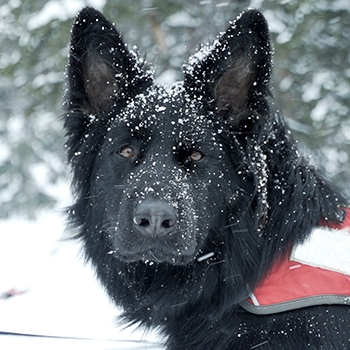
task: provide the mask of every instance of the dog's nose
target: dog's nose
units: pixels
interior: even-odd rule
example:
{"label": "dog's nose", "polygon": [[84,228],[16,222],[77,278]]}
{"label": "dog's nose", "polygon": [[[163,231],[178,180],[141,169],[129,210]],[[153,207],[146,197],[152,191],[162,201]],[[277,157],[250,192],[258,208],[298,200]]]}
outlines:
{"label": "dog's nose", "polygon": [[176,214],[174,209],[171,205],[164,201],[158,200],[152,200],[146,199],[137,205],[134,211],[133,221],[134,225],[139,232],[144,235],[152,237],[160,237],[168,234],[173,231],[176,224],[177,219]]}

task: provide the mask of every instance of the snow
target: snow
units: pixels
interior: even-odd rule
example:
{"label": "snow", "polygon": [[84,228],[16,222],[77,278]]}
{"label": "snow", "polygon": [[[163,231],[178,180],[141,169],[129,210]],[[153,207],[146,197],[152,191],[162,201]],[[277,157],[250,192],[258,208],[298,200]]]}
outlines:
{"label": "snow", "polygon": [[[0,222],[0,331],[41,335],[90,339],[85,340],[46,338],[0,335],[0,349],[12,350],[34,348],[38,350],[43,349],[60,349],[64,346],[66,350],[81,348],[88,349],[161,349],[161,339],[154,333],[142,330],[128,329],[117,325],[116,316],[122,312],[111,304],[102,288],[96,280],[90,266],[85,265],[82,259],[79,242],[62,240],[64,229],[64,219],[60,214],[52,212],[41,215],[37,221],[27,221],[19,219],[13,219]],[[3,294],[12,289],[25,293],[9,298],[1,298]]]}
{"label": "snow", "polygon": [[199,20],[194,18],[187,12],[183,11],[180,11],[168,17],[167,21],[165,22],[171,27],[182,27],[195,28],[200,25],[200,21]]}
{"label": "snow", "polygon": [[52,0],[47,2],[39,12],[34,14],[28,22],[27,26],[29,30],[33,30],[41,27],[49,23],[54,20],[58,19],[62,21],[66,20],[75,16],[77,12],[85,6],[92,6],[98,9],[102,10],[107,0],[61,0]]}

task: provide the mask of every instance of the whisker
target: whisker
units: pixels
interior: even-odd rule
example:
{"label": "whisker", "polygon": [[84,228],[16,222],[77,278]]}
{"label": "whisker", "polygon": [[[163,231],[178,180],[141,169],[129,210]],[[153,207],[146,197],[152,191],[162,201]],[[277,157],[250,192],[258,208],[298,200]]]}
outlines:
{"label": "whisker", "polygon": [[226,280],[232,279],[241,276],[238,274],[237,274],[227,277],[224,278],[223,281],[226,282]]}
{"label": "whisker", "polygon": [[234,230],[233,233],[246,233],[250,231],[247,229],[242,229],[240,230]]}
{"label": "whisker", "polygon": [[156,262],[160,263],[160,261],[151,251],[149,252],[151,256],[155,259]]}
{"label": "whisker", "polygon": [[265,342],[262,342],[258,344],[251,347],[251,349],[255,349],[259,347],[268,343],[268,341],[263,341]]}
{"label": "whisker", "polygon": [[222,260],[220,261],[214,262],[209,264],[206,269],[205,272],[205,273],[208,272],[209,268],[215,265],[221,264],[226,262],[224,261],[226,260]]}
{"label": "whisker", "polygon": [[104,231],[106,231],[111,234],[115,234],[116,229],[118,226],[118,222],[117,222],[111,221],[113,222],[108,222],[101,226],[101,230]]}
{"label": "whisker", "polygon": [[176,304],[171,306],[171,308],[179,307],[183,305],[187,304],[187,302],[183,302],[183,303]]}

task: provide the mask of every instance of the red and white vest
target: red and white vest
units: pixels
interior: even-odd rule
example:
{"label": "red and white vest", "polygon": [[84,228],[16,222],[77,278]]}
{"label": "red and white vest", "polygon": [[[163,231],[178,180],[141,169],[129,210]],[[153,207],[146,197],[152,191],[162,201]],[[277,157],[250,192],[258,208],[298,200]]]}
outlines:
{"label": "red and white vest", "polygon": [[350,305],[350,208],[345,208],[345,219],[341,224],[322,222],[320,227],[315,228],[305,242],[294,247],[290,255],[278,260],[272,267],[268,274],[251,293],[249,298],[240,303],[243,308],[252,313],[264,315],[271,314],[317,305],[333,304]]}

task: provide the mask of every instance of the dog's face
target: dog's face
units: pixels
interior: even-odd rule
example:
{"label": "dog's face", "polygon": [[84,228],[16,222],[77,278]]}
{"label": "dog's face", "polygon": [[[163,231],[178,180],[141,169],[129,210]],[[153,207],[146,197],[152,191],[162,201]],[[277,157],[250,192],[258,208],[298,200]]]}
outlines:
{"label": "dog's face", "polygon": [[211,49],[207,48],[192,58],[185,71],[185,82],[169,89],[157,86],[148,72],[142,68],[135,55],[129,52],[115,28],[97,10],[85,9],[80,14],[73,28],[70,61],[68,68],[68,112],[65,123],[69,139],[67,143],[78,195],[75,211],[79,210],[80,224],[108,240],[111,249],[109,253],[126,262],[142,261],[151,264],[164,262],[176,265],[189,264],[216,253],[217,246],[225,243],[218,238],[226,226],[239,221],[239,213],[246,210],[241,198],[249,198],[254,189],[248,181],[249,175],[244,165],[244,152],[237,138],[252,138],[251,122],[268,114],[267,93],[270,71],[270,53],[266,22],[258,12],[249,12],[240,18],[216,43]]}
{"label": "dog's face", "polygon": [[211,230],[218,230],[226,215],[225,203],[233,200],[236,184],[234,170],[231,166],[230,150],[223,142],[224,135],[223,123],[191,100],[181,86],[171,92],[159,87],[151,86],[125,106],[119,114],[115,115],[112,108],[110,115],[114,115],[95,164],[96,171],[92,176],[95,181],[96,206],[104,206],[103,219],[103,229],[113,242],[115,255],[127,261],[169,262],[175,264],[182,264],[190,262],[197,256],[209,253],[201,250],[203,243]]}

